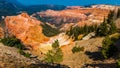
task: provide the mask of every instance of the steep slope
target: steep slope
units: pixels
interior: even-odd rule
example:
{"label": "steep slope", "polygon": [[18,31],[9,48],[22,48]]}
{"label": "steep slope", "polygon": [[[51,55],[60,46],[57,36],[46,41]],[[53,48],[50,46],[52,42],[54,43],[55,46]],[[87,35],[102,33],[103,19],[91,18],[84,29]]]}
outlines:
{"label": "steep slope", "polygon": [[43,34],[42,31],[42,27],[40,26],[41,22],[33,18],[29,17],[29,15],[25,13],[20,14],[22,15],[12,16],[7,16],[5,20],[6,26],[8,29],[9,33],[15,36],[19,39],[26,45],[33,48],[38,46],[40,42],[41,43],[45,41],[48,40]]}
{"label": "steep slope", "polygon": [[68,23],[78,23],[76,25],[82,26],[83,25],[87,23],[87,24],[100,23],[103,21],[104,17],[108,17],[107,16],[109,12],[110,11],[105,9],[91,8],[84,8],[76,7],[78,8],[74,7],[70,9],[67,9],[59,11],[49,10],[41,12],[36,12],[38,13],[31,15],[35,17],[36,17],[41,20],[45,22],[50,22],[48,23],[55,24],[57,26],[58,26]]}
{"label": "steep slope", "polygon": [[59,68],[57,67],[62,68],[70,68],[64,65],[56,64],[48,64],[37,59],[38,58],[34,58],[30,57],[32,58],[27,58],[19,53],[17,48],[11,47],[6,46],[1,43],[0,44],[0,68]]}
{"label": "steep slope", "polygon": [[32,17],[31,17],[26,13],[22,13],[22,14],[15,16],[7,16],[5,19],[6,26],[8,30],[10,35],[12,35],[16,36],[16,38],[20,39],[26,47],[29,47],[33,49],[33,51],[37,51],[37,53],[35,54],[40,55],[40,52],[45,53],[52,48],[51,46],[54,41],[57,40],[59,41],[60,46],[68,45],[72,43],[72,39],[71,39],[64,33],[59,34],[53,37],[47,37],[43,34],[42,30],[42,26],[40,26],[42,23],[36,19]]}

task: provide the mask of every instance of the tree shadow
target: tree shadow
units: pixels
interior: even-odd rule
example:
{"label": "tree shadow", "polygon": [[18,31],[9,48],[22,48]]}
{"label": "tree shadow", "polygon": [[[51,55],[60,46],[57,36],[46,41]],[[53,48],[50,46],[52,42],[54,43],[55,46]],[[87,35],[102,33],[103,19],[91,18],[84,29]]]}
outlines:
{"label": "tree shadow", "polygon": [[32,64],[27,67],[32,68],[71,68],[65,65],[55,64],[53,64],[43,63],[40,63],[36,64]]}
{"label": "tree shadow", "polygon": [[117,68],[116,63],[104,64],[100,63],[102,64],[86,64],[81,68]]}
{"label": "tree shadow", "polygon": [[[84,53],[89,56],[89,58],[94,60],[100,60],[103,61],[105,59],[102,54],[101,52],[101,49],[102,49],[101,47],[98,47],[99,49],[98,51],[94,52],[87,51]],[[110,57],[114,59],[118,59],[120,56],[119,55],[120,52],[118,51],[118,48],[115,48],[115,49],[112,47],[113,49],[111,49],[111,52],[113,52],[111,53],[111,56],[109,57],[110,58]],[[113,50],[114,49],[114,50]]]}
{"label": "tree shadow", "polygon": [[95,52],[86,51],[85,54],[88,55],[89,58],[95,60],[99,60],[103,61],[104,59],[104,58],[101,52],[100,52],[102,48],[100,46],[99,48],[98,46],[99,50]]}
{"label": "tree shadow", "polygon": [[104,58],[102,54],[100,53],[102,52],[92,52],[86,51],[85,54],[88,55],[90,59],[97,60],[102,60],[100,61],[104,60]]}

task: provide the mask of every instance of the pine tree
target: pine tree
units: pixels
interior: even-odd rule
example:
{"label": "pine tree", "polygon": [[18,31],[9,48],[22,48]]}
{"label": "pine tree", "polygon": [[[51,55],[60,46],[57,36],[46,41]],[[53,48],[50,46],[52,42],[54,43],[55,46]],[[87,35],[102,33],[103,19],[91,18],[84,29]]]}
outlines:
{"label": "pine tree", "polygon": [[110,29],[109,34],[113,34],[113,33],[117,32],[117,28],[114,22],[111,22],[110,25]]}
{"label": "pine tree", "polygon": [[110,23],[114,21],[114,14],[115,12],[114,11],[110,11],[109,15],[108,13],[107,23]]}
{"label": "pine tree", "polygon": [[106,36],[102,43],[102,48],[101,52],[104,58],[107,59],[114,55],[115,51],[116,53],[118,49],[113,45],[115,44],[114,40],[111,40],[113,39],[108,36]]}
{"label": "pine tree", "polygon": [[107,24],[107,20],[105,18],[102,24],[101,23],[96,32],[96,34],[99,36],[104,36],[108,35],[109,31],[109,27],[108,29],[109,26]]}
{"label": "pine tree", "polygon": [[109,50],[110,46],[112,43],[111,39],[107,36],[106,36],[102,43],[102,50],[101,51],[104,58],[107,59],[109,56]]}
{"label": "pine tree", "polygon": [[52,47],[53,49],[48,51],[45,58],[45,61],[51,63],[55,63],[55,62],[59,63],[59,62],[63,61],[63,55],[62,51],[59,47],[59,43],[57,39],[52,45]]}
{"label": "pine tree", "polygon": [[117,12],[117,18],[120,18],[120,7]]}

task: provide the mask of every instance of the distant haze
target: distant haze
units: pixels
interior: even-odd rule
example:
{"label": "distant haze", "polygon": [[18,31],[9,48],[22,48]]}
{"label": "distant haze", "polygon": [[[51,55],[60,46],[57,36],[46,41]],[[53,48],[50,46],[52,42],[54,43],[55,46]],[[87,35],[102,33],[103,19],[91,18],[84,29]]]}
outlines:
{"label": "distant haze", "polygon": [[120,5],[120,0],[18,0],[19,2],[25,5],[35,5],[46,4],[59,5],[63,5],[67,6],[76,5],[84,6],[94,4],[105,4],[116,5]]}

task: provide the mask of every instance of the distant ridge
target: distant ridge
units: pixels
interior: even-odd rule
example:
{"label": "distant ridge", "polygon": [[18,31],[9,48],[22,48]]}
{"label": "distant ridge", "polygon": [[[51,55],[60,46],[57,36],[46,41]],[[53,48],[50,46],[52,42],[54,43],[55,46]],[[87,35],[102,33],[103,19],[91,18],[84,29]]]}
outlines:
{"label": "distant ridge", "polygon": [[60,5],[33,5],[31,6],[27,6],[24,10],[28,12],[30,14],[37,12],[44,11],[49,9],[54,10],[62,10],[66,8],[66,6]]}

